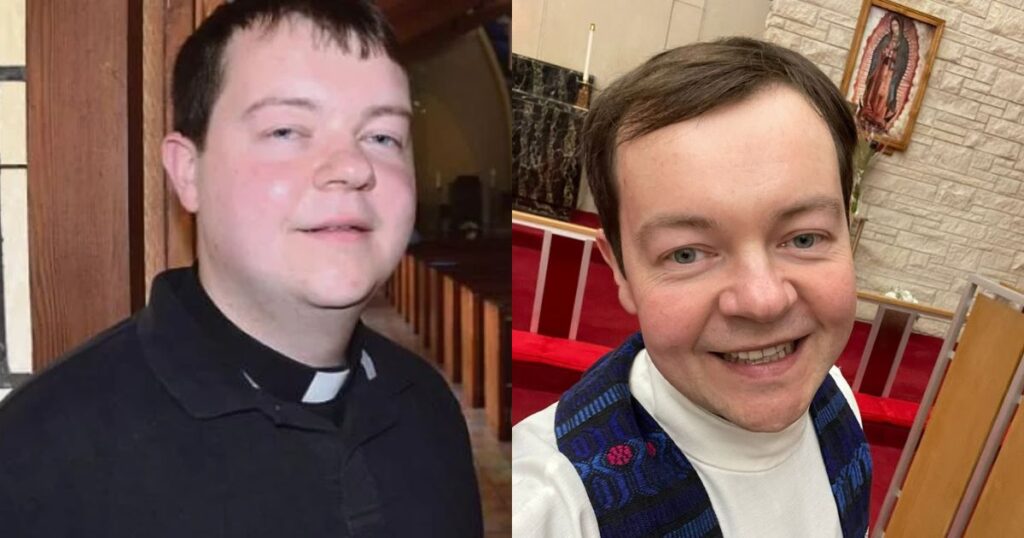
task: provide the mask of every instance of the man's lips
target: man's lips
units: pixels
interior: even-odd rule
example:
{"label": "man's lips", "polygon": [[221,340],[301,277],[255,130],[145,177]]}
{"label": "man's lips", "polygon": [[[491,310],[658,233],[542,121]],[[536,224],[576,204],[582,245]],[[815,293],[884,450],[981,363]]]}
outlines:
{"label": "man's lips", "polygon": [[335,233],[339,232],[352,233],[363,233],[372,231],[372,226],[367,222],[362,220],[346,219],[341,220],[332,220],[320,222],[312,225],[299,227],[299,231],[310,233]]}
{"label": "man's lips", "polygon": [[360,243],[370,237],[373,227],[367,221],[350,219],[334,220],[322,221],[312,225],[299,228],[303,236],[318,242],[325,242],[331,244],[350,244]]}
{"label": "man's lips", "polygon": [[734,348],[728,351],[708,351],[713,355],[727,362],[745,364],[762,364],[779,360],[796,352],[807,335],[792,339],[778,340],[763,345],[759,344]]}
{"label": "man's lips", "polygon": [[303,229],[300,231],[307,233],[339,232],[361,233],[370,231],[368,228],[355,226],[322,226],[307,229]]}

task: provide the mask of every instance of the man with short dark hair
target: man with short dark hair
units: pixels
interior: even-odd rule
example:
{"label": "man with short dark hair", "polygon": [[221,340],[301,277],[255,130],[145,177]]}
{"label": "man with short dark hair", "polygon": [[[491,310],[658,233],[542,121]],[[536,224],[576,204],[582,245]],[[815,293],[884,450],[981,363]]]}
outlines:
{"label": "man with short dark hair", "polygon": [[7,397],[0,409],[0,533],[5,536],[154,537],[481,536],[480,504],[466,426],[458,404],[443,379],[428,364],[359,323],[363,307],[396,266],[412,230],[415,202],[409,87],[405,72],[393,59],[391,29],[370,0],[236,0],[219,7],[184,44],[176,61],[173,84],[174,130],[162,143],[163,164],[183,206],[197,216],[197,265],[157,276],[147,308],[77,349],[57,365]]}
{"label": "man with short dark hair", "polygon": [[513,529],[516,536],[863,537],[867,531],[871,462],[852,392],[833,365],[848,340],[855,314],[855,283],[846,211],[849,201],[856,128],[839,91],[812,63],[790,50],[752,39],[732,38],[687,46],[659,54],[608,87],[595,102],[585,121],[583,159],[603,228],[596,242],[614,274],[623,308],[638,316],[641,331],[599,361],[554,405],[522,421],[513,431]]}

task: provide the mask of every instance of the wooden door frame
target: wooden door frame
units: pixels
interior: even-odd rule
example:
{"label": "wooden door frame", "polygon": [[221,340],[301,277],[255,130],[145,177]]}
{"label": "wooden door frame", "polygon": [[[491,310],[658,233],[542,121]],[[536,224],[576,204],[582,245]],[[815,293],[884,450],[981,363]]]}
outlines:
{"label": "wooden door frame", "polygon": [[194,26],[195,0],[96,0],[86,3],[75,0],[53,0],[27,3],[26,73],[28,97],[28,159],[32,164],[28,195],[30,279],[32,306],[33,372],[42,371],[71,349],[144,306],[152,278],[166,268],[190,263],[193,257],[192,219],[177,203],[164,178],[159,146],[170,117],[167,97],[170,84],[167,66],[172,64],[177,48]]}
{"label": "wooden door frame", "polygon": [[143,217],[146,297],[153,278],[165,269],[190,265],[195,258],[194,243],[194,218],[182,208],[164,172],[161,155],[161,143],[165,134],[173,124],[173,109],[171,103],[171,73],[177,52],[195,27],[202,0],[167,0],[163,2],[147,1],[143,15],[142,65],[143,81],[141,96],[144,110],[140,137],[143,141],[143,174],[144,180]]}

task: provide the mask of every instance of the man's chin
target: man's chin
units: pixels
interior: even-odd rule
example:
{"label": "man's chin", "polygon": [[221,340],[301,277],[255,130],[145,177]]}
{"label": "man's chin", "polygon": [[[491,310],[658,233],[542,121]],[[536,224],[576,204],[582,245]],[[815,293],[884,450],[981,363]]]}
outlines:
{"label": "man's chin", "polygon": [[364,307],[372,297],[377,288],[373,286],[368,286],[360,289],[330,290],[316,290],[307,297],[307,301],[314,306],[318,308],[330,310],[344,310]]}
{"label": "man's chin", "polygon": [[737,426],[751,432],[764,433],[772,433],[784,430],[803,417],[809,407],[809,401],[805,402],[770,403],[763,405],[749,406],[744,409],[733,410],[730,417],[723,417]]}
{"label": "man's chin", "polygon": [[748,431],[758,433],[776,433],[781,431],[790,426],[803,415],[798,413],[795,417],[788,418],[780,420],[756,420],[750,421],[745,424],[736,424],[740,427]]}

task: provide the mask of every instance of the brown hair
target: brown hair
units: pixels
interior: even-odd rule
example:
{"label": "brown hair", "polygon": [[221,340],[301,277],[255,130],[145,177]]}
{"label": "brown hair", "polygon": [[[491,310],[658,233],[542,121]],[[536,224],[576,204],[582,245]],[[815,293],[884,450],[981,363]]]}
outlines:
{"label": "brown hair", "polygon": [[234,0],[220,5],[184,43],[177,55],[173,75],[172,97],[174,112],[174,129],[194,142],[199,150],[203,149],[210,116],[215,102],[220,93],[225,65],[224,52],[230,39],[237,32],[257,26],[270,32],[283,20],[293,17],[299,17],[309,21],[328,38],[347,53],[353,38],[360,57],[366,59],[372,54],[384,54],[394,59],[394,35],[384,16],[372,0]]}
{"label": "brown hair", "polygon": [[616,257],[620,269],[624,273],[618,212],[619,202],[614,169],[616,151],[619,145],[667,126],[699,116],[721,106],[740,101],[771,85],[784,84],[803,94],[827,124],[835,145],[844,203],[849,208],[853,174],[853,152],[857,142],[857,131],[851,112],[839,91],[829,78],[811,62],[794,51],[756,39],[733,37],[713,42],[692,44],[660,53],[613,83],[599,95],[586,118],[583,129],[582,160],[604,232]]}

